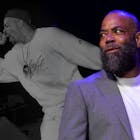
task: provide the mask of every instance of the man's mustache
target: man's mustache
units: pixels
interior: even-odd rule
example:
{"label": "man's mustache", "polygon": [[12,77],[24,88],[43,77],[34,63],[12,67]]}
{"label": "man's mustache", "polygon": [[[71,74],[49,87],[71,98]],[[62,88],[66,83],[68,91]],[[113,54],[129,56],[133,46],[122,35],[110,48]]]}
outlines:
{"label": "man's mustache", "polygon": [[106,44],[104,48],[102,49],[104,53],[105,52],[106,52],[110,50],[117,49],[121,48],[122,47],[114,43],[109,43],[111,44]]}

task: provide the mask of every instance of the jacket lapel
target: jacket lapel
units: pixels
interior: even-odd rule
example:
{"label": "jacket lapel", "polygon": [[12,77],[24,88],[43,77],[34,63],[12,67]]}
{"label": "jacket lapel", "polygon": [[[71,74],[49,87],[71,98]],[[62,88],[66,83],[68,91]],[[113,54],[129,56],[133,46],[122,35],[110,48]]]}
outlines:
{"label": "jacket lapel", "polygon": [[104,95],[107,100],[107,102],[111,105],[112,109],[116,114],[118,117],[121,123],[124,127],[124,128],[127,132],[131,139],[133,139],[131,128],[126,110],[121,96],[118,88],[115,81],[114,77],[111,76],[113,75],[106,75],[106,74],[103,70],[102,73],[103,79],[101,79],[97,80],[97,86],[102,87],[101,90],[101,91]]}

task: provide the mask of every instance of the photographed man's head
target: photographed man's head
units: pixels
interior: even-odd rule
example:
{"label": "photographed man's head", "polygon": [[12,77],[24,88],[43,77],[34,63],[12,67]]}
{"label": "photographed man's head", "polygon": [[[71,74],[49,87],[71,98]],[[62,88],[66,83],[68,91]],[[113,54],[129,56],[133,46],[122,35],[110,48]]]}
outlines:
{"label": "photographed man's head", "polygon": [[4,24],[3,22],[4,26],[4,31],[3,31],[9,39],[10,42],[14,44],[17,43],[24,43],[24,38],[23,29],[25,26],[30,24],[31,22],[31,18],[29,13],[28,12],[28,11],[21,9],[11,9],[9,10],[8,10],[4,17],[4,22],[3,20]]}

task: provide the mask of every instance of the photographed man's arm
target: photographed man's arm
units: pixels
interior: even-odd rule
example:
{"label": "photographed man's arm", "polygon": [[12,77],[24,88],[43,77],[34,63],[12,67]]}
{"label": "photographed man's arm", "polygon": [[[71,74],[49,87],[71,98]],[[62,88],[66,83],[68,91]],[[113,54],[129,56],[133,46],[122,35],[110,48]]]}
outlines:
{"label": "photographed man's arm", "polygon": [[[49,37],[51,41],[52,39],[53,45],[53,46],[56,52],[57,52],[61,55],[71,63],[88,68],[95,70],[98,70],[102,69],[101,52],[100,48],[97,46],[84,40],[79,38],[74,35],[64,31],[57,28],[50,28],[48,31]],[[50,31],[50,35],[49,33]]]}

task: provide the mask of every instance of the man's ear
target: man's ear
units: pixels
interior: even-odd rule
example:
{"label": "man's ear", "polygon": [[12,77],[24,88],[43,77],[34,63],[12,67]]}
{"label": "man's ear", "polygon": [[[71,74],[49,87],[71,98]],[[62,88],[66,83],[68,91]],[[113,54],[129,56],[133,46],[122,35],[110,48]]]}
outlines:
{"label": "man's ear", "polygon": [[140,31],[136,33],[136,39],[137,47],[140,48]]}

